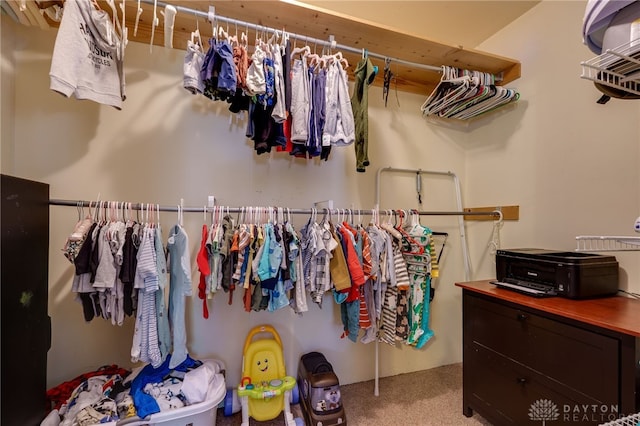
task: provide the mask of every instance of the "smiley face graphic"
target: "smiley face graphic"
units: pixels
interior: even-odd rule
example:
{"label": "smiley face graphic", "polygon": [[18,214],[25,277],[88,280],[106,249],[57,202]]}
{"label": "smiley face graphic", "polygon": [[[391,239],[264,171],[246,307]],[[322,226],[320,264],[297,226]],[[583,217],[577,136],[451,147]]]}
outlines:
{"label": "smiley face graphic", "polygon": [[257,366],[260,371],[264,373],[265,372],[267,371],[269,366],[268,361],[269,361],[268,358],[265,358],[264,361],[258,360],[257,362]]}
{"label": "smiley face graphic", "polygon": [[268,351],[260,351],[255,354],[254,358],[252,379],[257,382],[264,381],[268,381],[273,378],[277,376],[277,368],[274,355]]}

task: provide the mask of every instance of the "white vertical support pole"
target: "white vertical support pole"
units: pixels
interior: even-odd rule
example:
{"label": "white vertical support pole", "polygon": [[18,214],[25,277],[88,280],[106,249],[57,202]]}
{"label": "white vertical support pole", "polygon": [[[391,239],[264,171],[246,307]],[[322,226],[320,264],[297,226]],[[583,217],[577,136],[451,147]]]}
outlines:
{"label": "white vertical support pole", "polygon": [[377,338],[376,337],[375,344],[375,369],[374,390],[374,396],[379,396],[379,342]]}
{"label": "white vertical support pole", "polygon": [[[433,171],[417,169],[410,169],[387,167],[378,169],[376,177],[376,185],[375,208],[379,210],[380,204],[381,185],[380,184],[382,173],[386,171],[417,173],[416,188],[420,196],[422,188],[420,174],[439,175],[449,176],[453,178],[455,189],[457,207],[459,212],[463,212],[463,208],[460,184],[459,180],[456,174],[452,172]],[[471,270],[470,260],[465,231],[463,215],[458,215],[458,223],[461,240],[465,275],[466,282],[470,280]],[[378,342],[376,338],[375,347],[375,368],[374,395],[379,397],[379,351]]]}

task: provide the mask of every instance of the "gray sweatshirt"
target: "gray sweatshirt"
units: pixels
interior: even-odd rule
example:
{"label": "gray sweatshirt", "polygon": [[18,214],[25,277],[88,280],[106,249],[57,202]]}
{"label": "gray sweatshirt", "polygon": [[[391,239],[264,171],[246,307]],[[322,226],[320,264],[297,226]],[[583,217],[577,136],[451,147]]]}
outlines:
{"label": "gray sweatshirt", "polygon": [[106,11],[96,9],[90,0],[66,0],[64,7],[64,12],[55,42],[50,72],[50,88],[68,97],[73,95],[78,99],[88,99],[120,109],[125,98],[123,64],[121,52],[121,41],[115,30],[110,17]]}

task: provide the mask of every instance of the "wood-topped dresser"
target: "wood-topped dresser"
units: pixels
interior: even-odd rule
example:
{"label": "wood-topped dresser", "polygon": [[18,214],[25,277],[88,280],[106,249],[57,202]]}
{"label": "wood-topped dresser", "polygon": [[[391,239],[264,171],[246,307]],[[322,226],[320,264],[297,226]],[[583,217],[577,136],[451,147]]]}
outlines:
{"label": "wood-topped dresser", "polygon": [[582,300],[573,300],[559,297],[537,298],[498,288],[487,280],[456,283],[463,291],[463,413],[469,417],[475,411],[495,425],[525,425],[530,424],[575,425],[600,424],[640,411],[640,300],[621,296]]}

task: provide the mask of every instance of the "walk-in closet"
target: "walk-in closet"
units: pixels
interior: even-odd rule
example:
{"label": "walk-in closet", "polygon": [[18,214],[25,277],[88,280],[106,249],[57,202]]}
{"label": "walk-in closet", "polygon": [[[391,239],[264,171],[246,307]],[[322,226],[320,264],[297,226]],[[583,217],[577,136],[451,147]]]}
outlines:
{"label": "walk-in closet", "polygon": [[[637,1],[312,1],[2,0],[0,18],[0,108],[2,393],[0,421],[6,425],[147,424],[241,425],[380,424],[621,424],[639,414],[640,280],[640,91],[637,85]],[[542,248],[584,257],[615,258],[617,288],[601,298],[535,297],[494,286],[502,251]],[[586,373],[580,354],[602,367]],[[101,404],[84,403],[93,391]]]}

